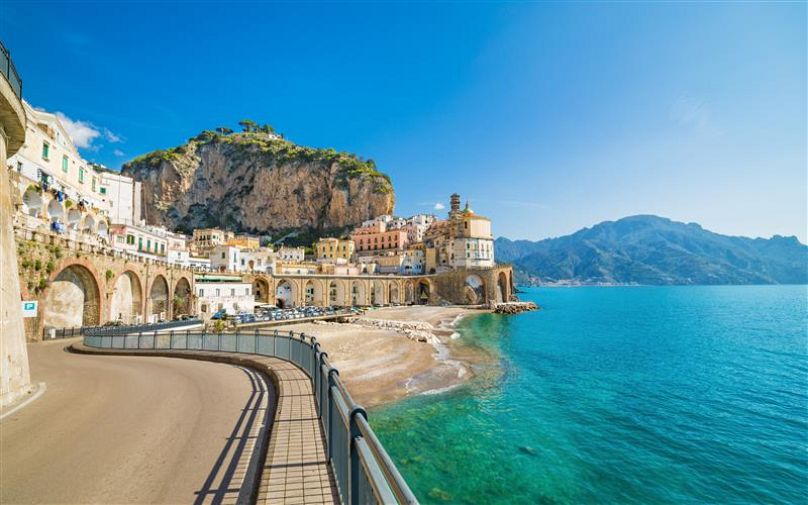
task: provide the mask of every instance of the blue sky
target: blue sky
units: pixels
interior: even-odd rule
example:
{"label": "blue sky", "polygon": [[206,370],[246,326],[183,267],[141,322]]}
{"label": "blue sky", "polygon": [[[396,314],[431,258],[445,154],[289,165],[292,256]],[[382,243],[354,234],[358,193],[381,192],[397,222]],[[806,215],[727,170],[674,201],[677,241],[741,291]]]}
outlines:
{"label": "blue sky", "polygon": [[350,151],[375,160],[394,180],[399,215],[429,211],[457,190],[476,211],[493,218],[495,235],[534,239],[561,235],[603,221],[646,212],[695,223],[722,233],[752,236],[795,235],[807,242],[806,3],[692,3],[323,3],[213,2],[169,4],[159,3],[5,1],[0,4],[0,34],[24,80],[24,97],[34,105],[62,113],[71,120],[85,157],[114,167],[143,152],[177,145],[200,131],[248,118],[271,124],[298,143]]}

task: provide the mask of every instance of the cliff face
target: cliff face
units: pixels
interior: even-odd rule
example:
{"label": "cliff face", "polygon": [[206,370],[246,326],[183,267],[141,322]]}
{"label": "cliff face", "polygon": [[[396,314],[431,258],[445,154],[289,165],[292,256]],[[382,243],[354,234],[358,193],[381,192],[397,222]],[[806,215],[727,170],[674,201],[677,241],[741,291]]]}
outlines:
{"label": "cliff face", "polygon": [[214,226],[250,233],[269,233],[298,228],[318,231],[348,227],[381,214],[392,213],[394,205],[394,193],[389,177],[377,171],[373,160],[363,161],[352,155],[328,149],[307,148],[262,132],[233,133],[225,135],[204,131],[184,145],[164,151],[156,151],[130,161],[123,166],[122,173],[143,183],[143,205],[148,223],[164,225],[171,229],[188,232],[193,229]]}

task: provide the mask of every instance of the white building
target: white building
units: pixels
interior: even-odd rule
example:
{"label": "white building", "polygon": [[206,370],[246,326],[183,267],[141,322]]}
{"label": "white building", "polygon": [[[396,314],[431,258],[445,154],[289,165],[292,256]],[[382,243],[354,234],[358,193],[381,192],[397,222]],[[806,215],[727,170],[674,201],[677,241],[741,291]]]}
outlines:
{"label": "white building", "polygon": [[107,207],[100,192],[100,175],[81,157],[61,121],[55,114],[35,109],[23,100],[23,105],[26,115],[26,132],[25,143],[19,151],[8,159],[7,164],[16,174],[15,182],[22,200],[19,216],[23,218],[21,224],[29,228],[46,228],[58,233],[69,234],[73,239],[81,241],[108,239],[108,226]]}
{"label": "white building", "polygon": [[168,252],[168,245],[167,232],[164,228],[126,224],[113,224],[110,228],[110,235],[112,247],[132,253],[155,256],[165,259]]}
{"label": "white building", "polygon": [[199,269],[210,271],[212,270],[210,258],[208,257],[197,257],[189,255],[188,260],[188,266]]}
{"label": "white building", "polygon": [[276,259],[281,261],[288,262],[303,262],[305,258],[305,249],[302,247],[295,247],[281,246],[278,250],[276,254]]}
{"label": "white building", "polygon": [[241,251],[240,267],[240,271],[251,272],[261,272],[272,273],[275,269],[275,253],[271,247],[260,247],[256,249],[246,249]]}
{"label": "white building", "polygon": [[213,248],[209,254],[211,267],[214,271],[227,271],[232,272],[241,271],[241,248],[236,246],[222,245],[218,245],[213,247]]}
{"label": "white building", "polygon": [[250,313],[254,311],[255,302],[251,284],[246,282],[242,282],[239,276],[207,275],[195,277],[197,312],[204,319],[209,319],[217,312],[223,310],[228,314],[236,314],[246,312]]}
{"label": "white building", "polygon": [[185,266],[190,266],[190,238],[189,236],[168,231],[166,234],[167,244],[167,261],[174,264]]}
{"label": "white building", "polygon": [[142,190],[141,183],[125,176],[104,171],[100,173],[100,185],[99,192],[106,204],[110,221],[115,224],[142,224]]}
{"label": "white building", "polygon": [[406,275],[419,275],[424,274],[425,268],[425,251],[423,246],[418,247],[413,247],[407,248],[404,252],[401,267],[401,274]]}

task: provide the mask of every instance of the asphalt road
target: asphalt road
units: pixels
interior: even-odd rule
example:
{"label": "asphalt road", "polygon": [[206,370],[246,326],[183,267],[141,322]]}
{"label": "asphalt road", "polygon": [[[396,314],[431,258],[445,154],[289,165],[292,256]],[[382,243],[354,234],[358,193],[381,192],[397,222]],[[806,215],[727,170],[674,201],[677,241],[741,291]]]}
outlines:
{"label": "asphalt road", "polygon": [[195,503],[218,501],[233,502],[252,448],[238,441],[250,439],[242,434],[255,434],[256,426],[247,426],[245,412],[261,408],[260,379],[253,372],[229,365],[173,358],[77,355],[64,351],[67,341],[32,344],[28,346],[33,381],[47,383],[46,393],[31,404],[0,421],[0,504],[29,503]]}

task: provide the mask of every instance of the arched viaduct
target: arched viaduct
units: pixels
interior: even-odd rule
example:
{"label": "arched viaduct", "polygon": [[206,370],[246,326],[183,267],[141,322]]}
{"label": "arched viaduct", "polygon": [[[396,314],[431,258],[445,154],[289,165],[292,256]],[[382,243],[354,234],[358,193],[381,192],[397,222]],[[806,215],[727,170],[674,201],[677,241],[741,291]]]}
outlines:
{"label": "arched viaduct", "polygon": [[116,320],[126,323],[146,322],[171,319],[176,315],[194,312],[194,279],[192,270],[105,247],[76,242],[48,233],[40,233],[17,229],[16,236],[22,299],[38,301],[38,316],[24,319],[27,340],[40,340],[46,328],[55,328],[97,325]]}

